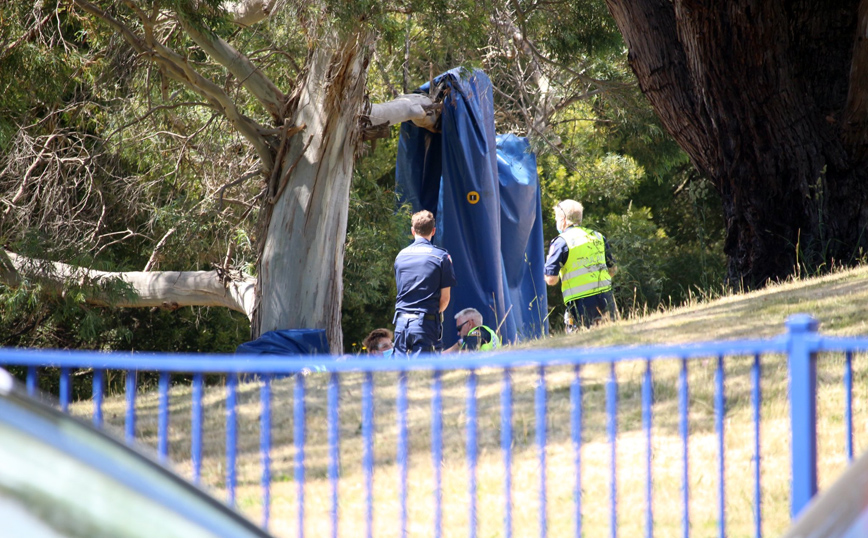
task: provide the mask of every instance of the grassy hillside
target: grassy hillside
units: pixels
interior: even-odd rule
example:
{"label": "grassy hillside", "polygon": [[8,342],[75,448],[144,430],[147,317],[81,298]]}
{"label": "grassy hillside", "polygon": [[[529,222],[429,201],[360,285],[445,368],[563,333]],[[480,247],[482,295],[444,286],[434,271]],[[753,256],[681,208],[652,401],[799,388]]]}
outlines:
{"label": "grassy hillside", "polygon": [[[868,334],[868,265],[816,278],[795,280],[782,284],[776,284],[755,292],[736,294],[709,301],[696,300],[696,304],[624,319],[570,335],[556,335],[541,342],[528,342],[521,347],[562,347],[691,342],[722,339],[769,337],[783,332],[786,318],[795,313],[808,313],[820,320],[820,332],[840,336]],[[553,315],[562,315],[563,306],[558,304]]]}
{"label": "grassy hillside", "polygon": [[[792,283],[613,323],[572,335],[561,335],[522,344],[517,348],[666,343],[769,336],[783,332],[787,316],[805,311],[819,318],[822,332],[841,335],[868,334],[868,269],[864,268]],[[729,536],[752,536],[754,516],[753,470],[755,465],[750,380],[751,357],[728,357],[725,362],[727,407],[725,435],[727,531]],[[777,536],[789,525],[789,412],[785,358],[777,356],[762,357],[761,450],[763,529],[766,536]],[[718,439],[714,429],[713,382],[716,362],[713,358],[690,361],[690,482],[691,536],[717,535]],[[653,485],[656,536],[680,535],[682,447],[678,431],[677,362],[654,362]],[[642,536],[644,527],[645,443],[641,424],[640,385],[644,362],[618,364],[618,523],[620,536]],[[584,536],[609,536],[609,456],[605,408],[608,365],[583,367],[582,507]],[[575,474],[570,429],[570,385],[574,377],[571,367],[546,370],[547,499],[548,531],[551,536],[572,536],[574,513],[572,486]],[[537,370],[528,368],[513,371],[513,529],[516,536],[538,535],[540,464],[535,438],[534,396],[539,380]],[[451,372],[443,375],[443,461],[444,537],[468,535],[468,465],[466,455],[468,372]],[[479,536],[503,536],[504,463],[500,445],[500,397],[504,372],[480,368],[476,400],[479,411],[478,516]],[[422,371],[408,375],[409,478],[409,535],[430,537],[433,511],[433,469],[430,452],[431,426],[431,374]],[[398,536],[399,504],[398,432],[396,407],[397,373],[375,375],[375,536]],[[340,419],[340,536],[357,536],[363,533],[365,498],[362,466],[361,409],[361,374],[341,376]],[[327,479],[326,375],[313,374],[306,377],[306,535],[317,536],[329,534],[330,489]],[[297,535],[297,485],[293,479],[293,379],[276,380],[273,387],[272,530],[279,536]],[[827,357],[820,362],[819,444],[821,485],[828,485],[846,465],[843,447],[842,357]],[[239,507],[257,522],[261,516],[259,433],[259,383],[242,383],[239,399]],[[225,496],[225,390],[212,386],[205,394],[206,431],[202,481],[219,496]],[[190,387],[181,383],[172,388],[171,458],[182,473],[190,476]],[[866,446],[868,368],[863,357],[855,357],[856,452]],[[156,446],[156,394],[147,391],[138,398],[138,439]],[[105,414],[119,428],[123,422],[123,398],[107,401]],[[89,416],[90,404],[81,401],[74,412]]]}

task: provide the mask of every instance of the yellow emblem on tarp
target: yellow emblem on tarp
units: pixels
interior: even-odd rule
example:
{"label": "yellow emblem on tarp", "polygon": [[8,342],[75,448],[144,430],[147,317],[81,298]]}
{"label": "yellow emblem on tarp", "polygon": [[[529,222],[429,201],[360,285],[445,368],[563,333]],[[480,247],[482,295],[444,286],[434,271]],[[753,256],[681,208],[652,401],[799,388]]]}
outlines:
{"label": "yellow emblem on tarp", "polygon": [[470,204],[474,204],[478,203],[480,199],[480,194],[476,191],[469,191],[466,196],[467,200]]}

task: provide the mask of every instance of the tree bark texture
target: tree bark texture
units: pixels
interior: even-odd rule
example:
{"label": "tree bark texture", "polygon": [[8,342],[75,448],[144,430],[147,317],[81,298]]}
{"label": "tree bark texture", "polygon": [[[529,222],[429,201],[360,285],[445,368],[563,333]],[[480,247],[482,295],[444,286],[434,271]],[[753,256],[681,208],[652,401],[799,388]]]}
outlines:
{"label": "tree bark texture", "polygon": [[[62,290],[69,280],[82,284],[88,283],[90,292],[85,298],[86,303],[98,306],[142,308],[151,307],[174,309],[187,306],[207,306],[224,307],[244,313],[249,319],[252,315],[255,302],[253,279],[237,280],[224,279],[215,271],[194,271],[112,272],[100,271],[62,263],[35,259],[0,250],[0,281],[9,286],[16,287],[23,281],[22,277],[39,282],[51,289]],[[120,280],[135,294],[127,298],[100,292],[101,284],[107,284],[112,280]]]}
{"label": "tree bark texture", "polygon": [[803,0],[797,2],[742,0],[605,0],[629,48],[629,60],[643,90],[664,125],[700,171],[712,180],[723,201],[727,231],[728,275],[731,283],[754,287],[806,270],[813,271],[833,263],[852,263],[862,256],[868,243],[868,169],[865,165],[867,68],[857,60],[868,52],[866,0],[833,1]]}
{"label": "tree bark texture", "polygon": [[341,325],[342,279],[350,186],[356,149],[360,133],[359,119],[365,102],[366,73],[373,45],[373,34],[368,29],[359,29],[355,34],[348,36],[331,35],[320,41],[307,62],[307,70],[290,101],[296,106],[288,124],[305,128],[289,139],[266,202],[259,265],[258,289],[261,294],[252,325],[253,338],[271,330],[298,328],[325,328],[332,352],[339,353],[343,351]]}

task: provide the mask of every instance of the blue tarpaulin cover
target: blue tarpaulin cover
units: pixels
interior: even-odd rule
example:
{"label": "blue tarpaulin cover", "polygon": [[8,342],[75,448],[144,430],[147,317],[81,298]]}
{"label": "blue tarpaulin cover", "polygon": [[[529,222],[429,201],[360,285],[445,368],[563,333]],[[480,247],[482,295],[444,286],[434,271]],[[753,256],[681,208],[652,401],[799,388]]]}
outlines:
{"label": "blue tarpaulin cover", "polygon": [[329,347],[324,329],[290,329],[270,331],[265,333],[255,340],[241,344],[236,348],[236,353],[243,354],[303,355],[320,354],[329,354]]}
{"label": "blue tarpaulin cover", "polygon": [[545,251],[541,205],[541,196],[535,154],[530,151],[528,139],[510,134],[497,136],[497,159],[501,201],[501,252],[507,285],[514,309],[509,316],[514,316],[519,338],[538,337],[548,333],[546,284],[544,278]]}
{"label": "blue tarpaulin cover", "polygon": [[[498,138],[495,132],[492,85],[490,80],[480,69],[469,73],[459,67],[434,79],[435,87],[443,83],[448,89],[441,113],[441,133],[434,133],[406,122],[401,125],[396,174],[397,189],[402,202],[410,204],[414,212],[426,209],[435,214],[437,231],[433,243],[446,249],[452,257],[457,279],[450,304],[445,313],[443,344],[449,348],[457,339],[453,319],[454,313],[472,306],[482,313],[485,325],[499,329],[504,341],[539,336],[547,331],[547,301],[543,276],[544,254],[539,187],[534,154],[530,152],[526,139],[508,135]],[[428,92],[427,84],[418,91]]]}

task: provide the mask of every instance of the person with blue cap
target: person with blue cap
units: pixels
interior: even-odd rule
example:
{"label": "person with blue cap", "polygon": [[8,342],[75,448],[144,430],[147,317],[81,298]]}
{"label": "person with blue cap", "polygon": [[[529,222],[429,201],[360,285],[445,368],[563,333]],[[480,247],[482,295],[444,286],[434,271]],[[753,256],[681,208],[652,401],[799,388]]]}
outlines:
{"label": "person with blue cap", "polygon": [[436,233],[434,216],[430,211],[424,210],[413,215],[411,229],[415,241],[399,253],[394,264],[397,291],[394,320],[395,328],[395,353],[403,355],[424,352],[440,352],[442,348],[442,313],[449,304],[451,289],[456,283],[451,257],[447,251],[432,244],[431,240]]}

